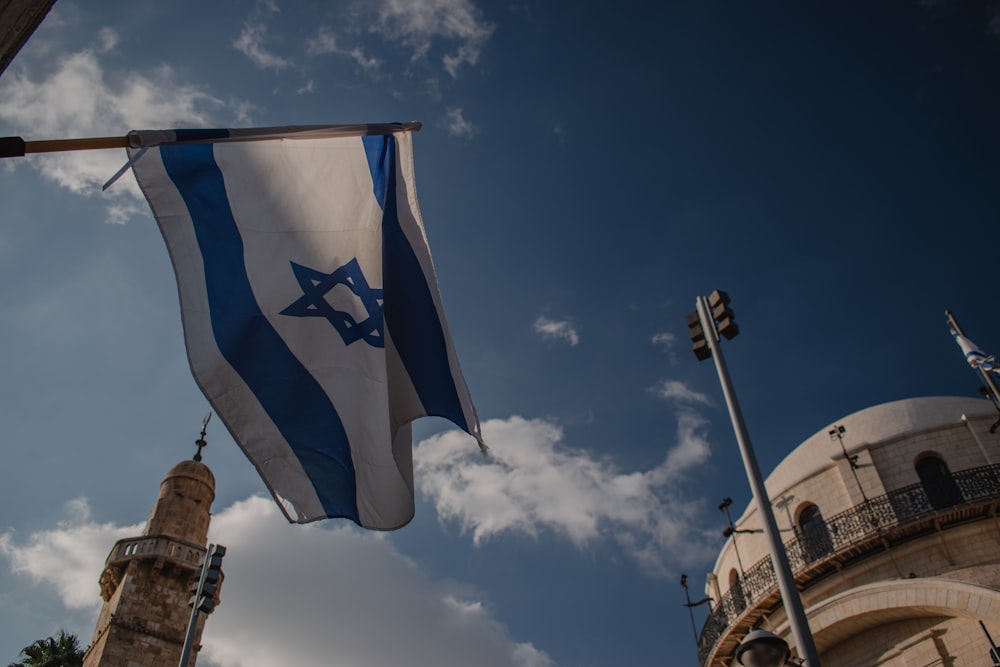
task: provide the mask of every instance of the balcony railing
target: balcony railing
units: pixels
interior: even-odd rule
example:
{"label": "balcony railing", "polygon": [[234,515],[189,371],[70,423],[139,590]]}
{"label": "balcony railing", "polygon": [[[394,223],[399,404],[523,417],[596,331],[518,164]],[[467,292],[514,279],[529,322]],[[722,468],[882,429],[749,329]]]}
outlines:
{"label": "balcony railing", "polygon": [[[901,488],[863,503],[823,521],[812,524],[784,544],[793,573],[798,574],[817,565],[832,555],[866,543],[897,529],[945,511],[1000,498],[1000,463],[967,470],[952,474],[933,484],[920,483]],[[771,560],[768,555],[756,563],[734,582],[712,610],[701,632],[698,645],[699,661],[703,667],[708,657],[729,626],[750,606],[777,590],[777,580]]]}
{"label": "balcony railing", "polygon": [[205,548],[163,535],[156,535],[122,539],[115,544],[107,558],[106,565],[127,561],[135,558],[156,557],[188,565],[194,568],[198,567],[205,552]]}
{"label": "balcony railing", "polygon": [[198,568],[206,550],[205,547],[183,541],[164,535],[150,535],[119,540],[112,549],[107,559],[99,581],[102,596],[106,602],[118,587],[129,563],[133,561],[147,562],[151,560],[160,561],[189,568],[193,571]]}

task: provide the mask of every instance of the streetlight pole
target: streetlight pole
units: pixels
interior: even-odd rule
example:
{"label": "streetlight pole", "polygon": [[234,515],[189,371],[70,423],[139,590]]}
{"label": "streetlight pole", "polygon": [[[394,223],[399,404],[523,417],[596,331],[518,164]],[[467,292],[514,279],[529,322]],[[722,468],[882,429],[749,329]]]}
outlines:
{"label": "streetlight pole", "polygon": [[723,537],[733,537],[733,545],[740,571],[740,576],[745,578],[745,572],[740,553],[738,548],[736,535],[743,533],[756,533],[762,531],[756,530],[750,530],[738,529],[733,522],[729,510],[732,503],[732,499],[726,496],[719,506],[720,511],[724,511],[727,517],[728,523],[728,528],[723,531]]}
{"label": "streetlight pole", "polygon": [[[809,667],[820,667],[818,655],[799,594],[772,510],[770,501],[721,349],[719,333],[731,338],[739,332],[728,307],[729,296],[717,289],[712,295],[712,308],[705,296],[697,296],[697,319],[710,355],[698,350],[703,340],[695,340],[695,352],[699,359],[713,357],[753,495],[764,521],[764,531],[767,539],[780,593],[782,598],[800,657],[804,658]],[[689,327],[694,321],[690,315],[688,319]]]}
{"label": "streetlight pole", "polygon": [[693,607],[708,603],[711,610],[711,597],[706,597],[697,602],[692,602],[688,590],[688,578],[686,574],[682,574],[680,582],[685,591],[686,603],[684,606],[688,607],[691,622],[692,630],[696,647],[698,646],[699,640],[693,613]]}
{"label": "streetlight pole", "polygon": [[845,427],[841,425],[835,425],[828,433],[831,439],[839,442],[844,457],[848,462],[861,494],[866,507],[867,508],[869,501],[859,477],[857,471],[859,464],[857,463],[858,457],[857,455],[852,456],[848,454],[843,439],[843,435],[846,431]]}

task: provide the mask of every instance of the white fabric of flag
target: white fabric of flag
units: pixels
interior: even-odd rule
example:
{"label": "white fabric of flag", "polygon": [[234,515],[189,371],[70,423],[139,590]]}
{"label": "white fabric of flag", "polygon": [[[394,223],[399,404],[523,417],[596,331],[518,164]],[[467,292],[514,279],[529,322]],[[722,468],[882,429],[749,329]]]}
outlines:
{"label": "white fabric of flag", "polygon": [[950,332],[961,349],[966,359],[971,366],[989,372],[997,373],[999,369],[995,368],[995,360],[993,355],[988,356],[984,353],[969,339],[952,328]]}
{"label": "white fabric of flag", "polygon": [[[302,523],[329,517],[346,517],[367,528],[389,530],[403,526],[413,517],[414,501],[410,421],[428,414],[448,418],[483,445],[480,426],[451,342],[415,190],[410,132],[374,136],[327,138],[289,136],[264,140],[162,145],[146,149],[131,166],[166,242],[176,274],[189,362],[198,385],[272,492],[289,520]],[[197,131],[193,138],[211,138],[224,131]]]}

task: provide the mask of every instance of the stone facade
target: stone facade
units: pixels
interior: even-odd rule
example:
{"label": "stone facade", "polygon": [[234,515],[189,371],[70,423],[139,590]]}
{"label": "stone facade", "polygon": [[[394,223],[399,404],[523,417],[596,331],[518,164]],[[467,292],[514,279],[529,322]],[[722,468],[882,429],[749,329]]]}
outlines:
{"label": "stone facade", "polygon": [[[790,453],[765,481],[823,667],[961,665],[992,665],[986,631],[1000,642],[1000,434],[988,433],[998,414],[989,401],[942,397],[901,400],[860,411],[818,432]],[[716,602],[700,636],[699,657],[703,666],[720,667],[737,664],[734,657],[739,640],[754,628],[763,627],[794,643],[770,565],[767,543],[762,534],[737,533],[727,540],[707,581],[706,592]],[[741,530],[759,530],[763,524],[753,502],[735,523]],[[831,430],[843,425],[843,447],[857,461],[852,465]]]}
{"label": "stone facade", "polygon": [[[84,659],[84,667],[178,667],[191,613],[188,602],[199,564],[206,550],[211,507],[215,494],[214,476],[204,464],[194,461],[183,461],[172,468],[165,477],[142,536],[120,540],[112,549],[99,582],[104,602],[90,647]],[[188,662],[189,667],[194,666],[206,617],[203,613],[198,618],[194,649]]]}

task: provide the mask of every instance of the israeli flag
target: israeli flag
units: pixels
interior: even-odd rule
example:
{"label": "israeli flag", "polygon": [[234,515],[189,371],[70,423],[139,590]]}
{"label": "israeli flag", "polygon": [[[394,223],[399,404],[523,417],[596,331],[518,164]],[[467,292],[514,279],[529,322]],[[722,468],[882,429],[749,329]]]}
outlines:
{"label": "israeli flag", "polygon": [[977,368],[989,372],[996,372],[994,355],[988,356],[984,353],[970,340],[953,328],[950,331],[956,342],[960,347],[967,361],[973,368]]}
{"label": "israeli flag", "polygon": [[130,151],[132,169],[161,229],[176,273],[189,362],[197,383],[265,482],[290,521],[302,523],[330,517],[345,517],[369,529],[391,530],[407,524],[415,513],[410,422],[428,414],[448,418],[483,445],[479,422],[452,345],[415,192],[410,132],[372,136],[328,137],[291,133],[261,140],[216,142],[217,135],[201,134],[212,142],[167,144]]}

